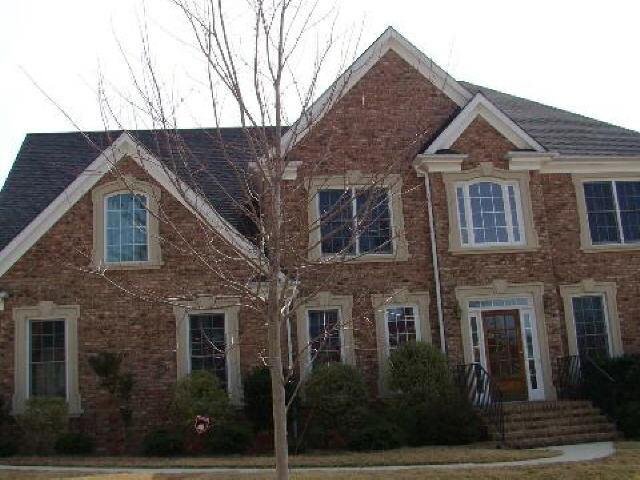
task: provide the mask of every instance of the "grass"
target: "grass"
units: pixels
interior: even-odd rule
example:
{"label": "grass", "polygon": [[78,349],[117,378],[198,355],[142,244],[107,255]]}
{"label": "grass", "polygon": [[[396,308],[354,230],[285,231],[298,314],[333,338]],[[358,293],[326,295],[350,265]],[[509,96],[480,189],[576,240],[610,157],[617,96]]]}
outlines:
{"label": "grass", "polygon": [[[533,459],[553,456],[557,453],[547,450],[519,450],[497,449],[491,444],[477,444],[472,446],[403,448],[378,452],[329,452],[313,453],[291,456],[290,461],[292,467],[335,467],[437,464],[469,462],[483,463]],[[104,467],[174,467],[179,468],[229,467],[234,468],[247,467],[252,468],[273,467],[273,458],[269,456],[182,457],[172,458],[127,457],[58,457],[13,457],[0,459],[0,463],[15,465],[46,465]]]}
{"label": "grass", "polygon": [[[551,480],[560,478],[564,480],[640,480],[640,442],[618,442],[616,454],[610,458],[598,461],[533,467],[480,468],[456,470],[422,470],[416,469],[396,472],[364,473],[314,473],[292,474],[292,480],[319,480],[323,479],[342,480],[363,480],[370,479],[379,480],[391,478],[395,480],[479,480]],[[248,480],[270,480],[274,476],[268,473],[256,475],[184,474],[180,475],[152,474],[87,475],[81,474],[46,475],[42,473],[22,472],[8,472],[0,471],[0,480],[10,479],[25,480],[61,479],[88,480],[219,480],[225,478],[240,478]]]}

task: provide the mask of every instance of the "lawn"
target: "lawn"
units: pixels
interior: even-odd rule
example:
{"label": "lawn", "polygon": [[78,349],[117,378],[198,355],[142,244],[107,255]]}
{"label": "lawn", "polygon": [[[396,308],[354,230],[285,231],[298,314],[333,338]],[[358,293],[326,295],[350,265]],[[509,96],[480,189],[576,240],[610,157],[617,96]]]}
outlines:
{"label": "lawn", "polygon": [[[418,480],[422,479],[435,480],[465,480],[469,479],[506,480],[552,480],[556,479],[579,480],[589,479],[640,480],[640,442],[620,442],[616,444],[617,452],[613,457],[599,461],[535,467],[481,468],[458,470],[422,470],[416,469],[403,471],[374,473],[310,473],[292,475],[292,480],[317,480],[330,478],[334,480],[362,480],[371,479]],[[268,473],[256,475],[210,474],[163,475],[141,474],[100,475],[72,474],[66,475],[23,472],[0,472],[0,479],[37,480],[56,478],[62,479],[123,480],[215,480],[226,478],[241,478],[249,480],[268,480],[274,477]],[[474,447],[468,451],[473,454]]]}
{"label": "lawn", "polygon": [[[496,449],[493,444],[476,444],[471,446],[403,448],[377,452],[326,452],[297,455],[290,458],[290,462],[293,467],[308,467],[402,465],[436,464],[470,462],[481,463],[522,460],[554,456],[556,452],[541,449],[535,450],[520,450]],[[273,457],[269,456],[182,457],[174,458],[134,457],[72,457],[59,456],[55,457],[12,457],[0,459],[0,464],[25,465],[52,465],[75,466],[114,467],[132,466],[141,467],[193,467],[197,468],[216,467],[231,467],[266,468],[273,467]]]}

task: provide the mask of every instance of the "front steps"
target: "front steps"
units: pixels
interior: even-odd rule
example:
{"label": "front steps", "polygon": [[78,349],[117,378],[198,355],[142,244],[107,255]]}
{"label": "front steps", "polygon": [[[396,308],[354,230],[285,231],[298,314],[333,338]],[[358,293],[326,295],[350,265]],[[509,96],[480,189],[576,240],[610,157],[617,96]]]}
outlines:
{"label": "front steps", "polygon": [[[617,435],[615,427],[590,401],[552,401],[550,402],[516,402],[503,404],[505,437],[505,445],[512,448],[529,448],[568,444],[607,441],[615,439]],[[496,432],[492,435],[496,439]]]}

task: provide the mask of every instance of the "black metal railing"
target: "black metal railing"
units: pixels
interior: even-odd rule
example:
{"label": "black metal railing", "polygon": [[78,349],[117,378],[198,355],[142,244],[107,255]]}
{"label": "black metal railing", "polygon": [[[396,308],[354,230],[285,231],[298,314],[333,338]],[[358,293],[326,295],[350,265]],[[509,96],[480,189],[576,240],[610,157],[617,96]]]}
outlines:
{"label": "black metal railing", "polygon": [[505,435],[504,424],[503,395],[497,384],[483,366],[478,363],[470,363],[472,364],[459,365],[455,367],[455,374],[458,384],[466,397],[483,418],[489,421],[495,428],[500,441],[504,442]]}
{"label": "black metal railing", "polygon": [[601,367],[590,357],[586,355],[581,356],[577,355],[562,357],[557,358],[556,382],[555,382],[557,394],[559,399],[568,399],[572,400],[585,399],[589,398],[589,393],[586,388],[586,378],[589,377],[593,381],[606,384],[611,384],[615,383],[615,379]]}

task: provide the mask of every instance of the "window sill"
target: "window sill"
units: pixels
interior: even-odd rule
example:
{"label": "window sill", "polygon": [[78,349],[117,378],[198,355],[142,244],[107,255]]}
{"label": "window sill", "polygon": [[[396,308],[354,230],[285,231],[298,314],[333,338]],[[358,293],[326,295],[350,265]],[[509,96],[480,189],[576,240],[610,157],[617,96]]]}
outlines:
{"label": "window sill", "polygon": [[354,263],[378,263],[401,262],[407,261],[412,257],[407,253],[398,252],[391,254],[368,254],[350,257],[351,256],[336,257],[322,256],[319,260],[320,262],[329,264],[336,263],[345,263],[349,264]]}
{"label": "window sill", "polygon": [[156,270],[161,268],[165,263],[161,261],[159,262],[149,261],[147,262],[137,262],[115,263],[103,263],[99,265],[106,270]]}
{"label": "window sill", "polygon": [[581,250],[585,253],[617,252],[634,251],[640,251],[640,243],[634,243],[632,244],[615,244],[593,245],[585,245],[581,246]]}
{"label": "window sill", "polygon": [[498,254],[521,253],[530,253],[539,250],[539,245],[521,245],[519,246],[513,245],[507,246],[476,247],[463,248],[465,247],[453,247],[449,249],[449,253],[453,255],[461,255],[470,254],[474,255],[483,254]]}

